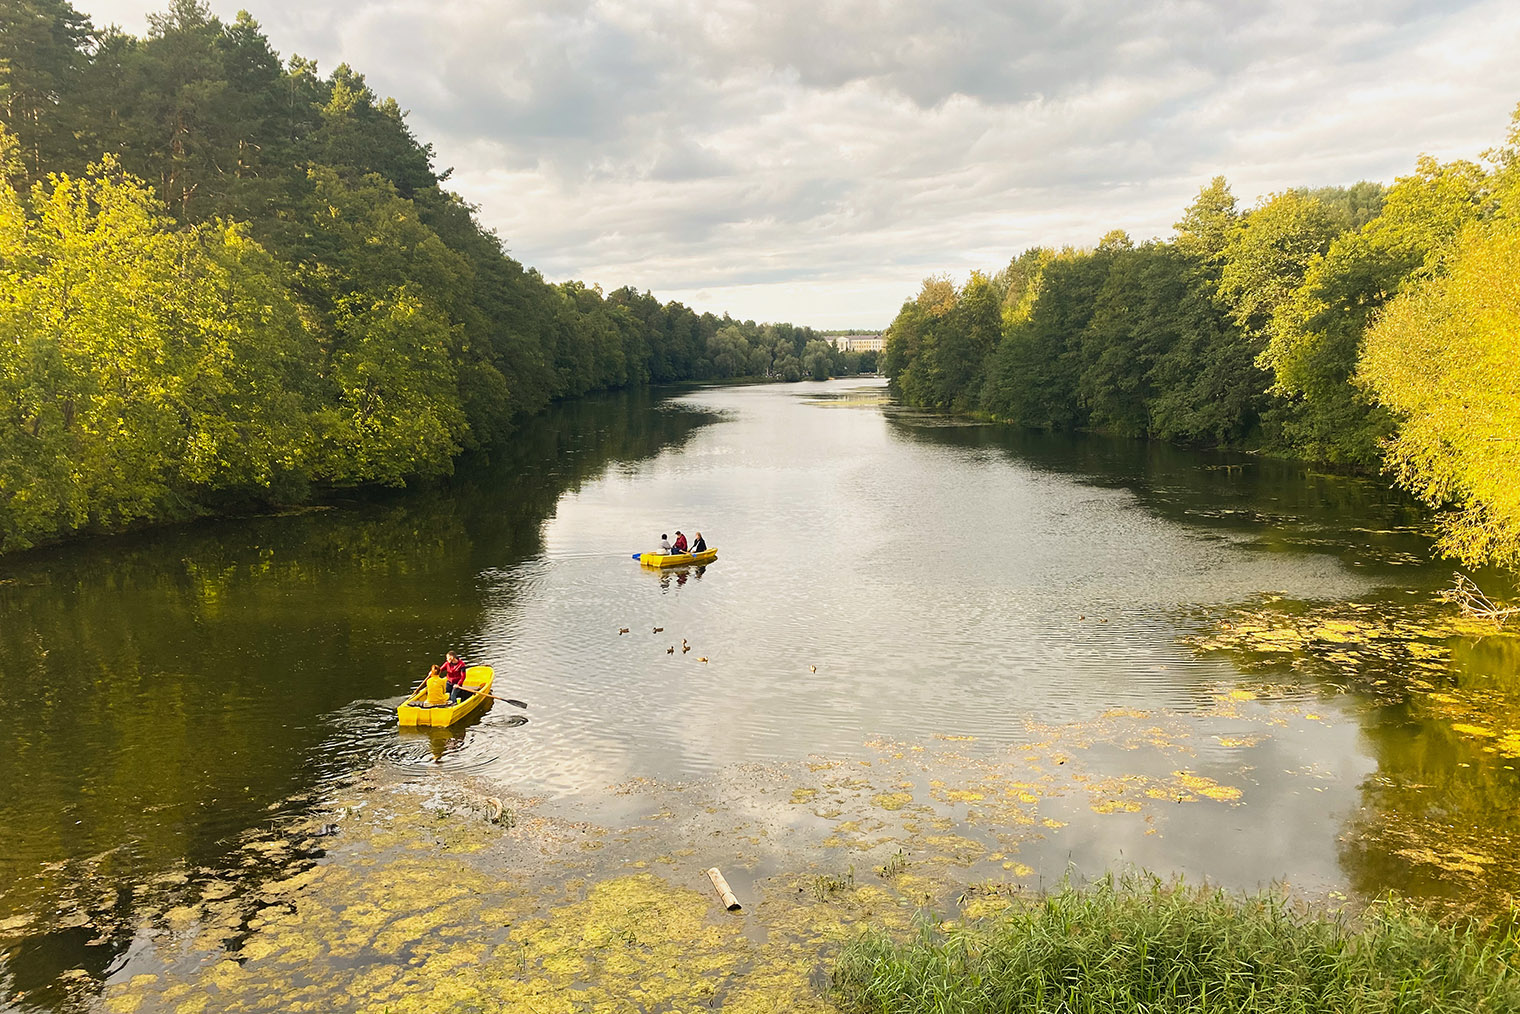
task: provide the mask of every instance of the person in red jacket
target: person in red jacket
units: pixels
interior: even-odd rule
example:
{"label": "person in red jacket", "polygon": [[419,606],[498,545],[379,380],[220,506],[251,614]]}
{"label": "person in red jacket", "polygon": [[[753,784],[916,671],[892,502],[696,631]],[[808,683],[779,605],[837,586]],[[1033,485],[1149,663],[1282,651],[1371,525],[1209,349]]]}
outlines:
{"label": "person in red jacket", "polygon": [[448,687],[448,703],[452,705],[472,695],[472,691],[465,690],[464,686],[468,665],[453,652],[447,652],[446,661],[442,668],[444,677]]}
{"label": "person in red jacket", "polygon": [[687,552],[688,548],[688,542],[686,537],[680,530],[676,530],[676,537],[673,546],[673,551],[678,554]]}

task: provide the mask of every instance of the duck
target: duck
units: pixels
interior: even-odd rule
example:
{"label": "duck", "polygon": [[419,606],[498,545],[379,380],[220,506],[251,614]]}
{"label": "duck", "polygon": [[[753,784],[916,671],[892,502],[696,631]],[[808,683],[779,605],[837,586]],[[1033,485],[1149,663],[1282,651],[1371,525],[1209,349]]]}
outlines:
{"label": "duck", "polygon": [[664,628],[662,627],[653,627],[653,633],[657,634],[663,632]]}
{"label": "duck", "polygon": [[707,663],[709,661],[707,657],[703,656],[699,656],[696,661],[703,663]]}
{"label": "duck", "polygon": [[623,627],[618,630],[619,636],[630,633],[630,628]]}
{"label": "duck", "polygon": [[667,654],[674,654],[675,649],[673,645],[667,648]]}
{"label": "duck", "polygon": [[811,672],[816,673],[817,669],[817,665],[811,665],[809,668]]}

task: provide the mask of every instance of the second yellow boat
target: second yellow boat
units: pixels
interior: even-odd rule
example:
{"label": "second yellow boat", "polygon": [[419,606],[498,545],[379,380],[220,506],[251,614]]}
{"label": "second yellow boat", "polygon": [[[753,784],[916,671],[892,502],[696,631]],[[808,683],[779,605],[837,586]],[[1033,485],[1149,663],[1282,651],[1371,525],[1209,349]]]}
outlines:
{"label": "second yellow boat", "polygon": [[711,549],[698,553],[679,553],[665,554],[645,553],[633,554],[642,566],[660,568],[694,565],[704,565],[710,563],[716,559],[716,550]]}

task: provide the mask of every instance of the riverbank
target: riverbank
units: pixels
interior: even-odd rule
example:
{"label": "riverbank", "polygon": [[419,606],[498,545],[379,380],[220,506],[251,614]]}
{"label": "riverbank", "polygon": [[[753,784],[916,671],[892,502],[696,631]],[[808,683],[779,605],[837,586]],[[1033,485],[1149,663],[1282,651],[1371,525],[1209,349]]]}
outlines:
{"label": "riverbank", "polygon": [[[1012,948],[1031,966],[1060,962],[1116,989],[1115,962],[1141,961],[1126,985],[1155,1000],[1163,962],[1175,1010],[1207,991],[1280,985],[1284,970],[1315,956],[1314,983],[1361,983],[1407,956],[1444,995],[1514,996],[1514,979],[1473,960],[1483,947],[1497,961],[1515,953],[1514,937],[1476,938],[1411,910],[1373,908],[1367,933],[1354,927],[1365,902],[1324,883],[1279,884],[1255,900],[1144,881],[1144,889],[1111,890],[1101,868],[1073,866],[1074,846],[1129,824],[1156,840],[1185,833],[1196,809],[1247,807],[1247,792],[1188,770],[1189,736],[1175,715],[1116,714],[1096,723],[1030,729],[1017,749],[987,753],[971,742],[879,743],[855,756],[733,766],[711,779],[676,784],[641,778],[607,787],[595,820],[476,776],[403,777],[382,768],[359,773],[302,816],[244,834],[233,873],[181,870],[157,909],[126,928],[134,944],[95,996],[88,976],[65,976],[73,1000],[50,1005],[123,1014],[344,1010],[364,1013],[520,1009],[552,1014],[633,1004],[639,1010],[795,1011],[980,1009],[944,1004],[946,983],[982,981],[965,975]],[[1089,766],[1114,750],[1170,757],[1171,776],[1104,777]],[[727,913],[703,871],[720,867],[744,906]],[[1226,959],[1245,945],[1259,960],[1254,980]],[[1251,701],[1221,693],[1219,710],[1239,717]],[[1503,1010],[1476,1002],[1441,1010]],[[1096,882],[1082,891],[1063,885],[1072,877]],[[1431,1009],[1350,1006],[1345,1010]]]}
{"label": "riverbank", "polygon": [[1281,892],[1244,896],[1129,875],[1009,904],[970,924],[925,925],[916,937],[903,942],[880,930],[847,945],[835,974],[836,998],[845,1010],[873,1014],[990,1014],[1009,1011],[1081,1011],[1090,1014],[1116,1014],[1218,1011],[1295,1014],[1307,1011],[1359,1014],[1494,1012],[1520,1009],[1520,939],[1513,925],[1444,924],[1393,898],[1348,919],[1342,913],[1308,909]]}

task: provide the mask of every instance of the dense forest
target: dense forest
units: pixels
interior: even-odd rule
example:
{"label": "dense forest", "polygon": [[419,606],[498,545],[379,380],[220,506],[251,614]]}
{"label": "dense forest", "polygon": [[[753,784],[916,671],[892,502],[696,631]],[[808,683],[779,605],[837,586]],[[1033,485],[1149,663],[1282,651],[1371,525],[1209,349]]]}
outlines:
{"label": "dense forest", "polygon": [[1203,187],[1168,241],[1133,242],[1122,230],[1108,233],[1093,249],[1030,249],[993,274],[974,273],[960,288],[944,277],[929,278],[889,328],[881,367],[908,402],[1047,429],[1083,429],[1280,454],[1357,469],[1384,469],[1441,512],[1441,550],[1468,563],[1520,567],[1520,116],[1517,111],[1505,145],[1485,154],[1485,164],[1420,158],[1413,172],[1388,186],[1372,183],[1275,193],[1243,212],[1222,176]]}
{"label": "dense forest", "polygon": [[281,60],[248,14],[223,24],[201,0],[174,0],[143,39],[95,25],[65,0],[5,0],[0,5],[0,553],[84,531],[103,531],[268,503],[293,503],[335,488],[407,482],[447,474],[460,451],[506,440],[516,421],[558,399],[629,385],[742,376],[794,380],[855,372],[861,357],[840,352],[808,328],[731,320],[623,287],[610,293],[576,282],[552,284],[511,258],[435,167],[431,147],[413,136],[396,101],[379,99],[347,65],[323,76],[309,59]]}

